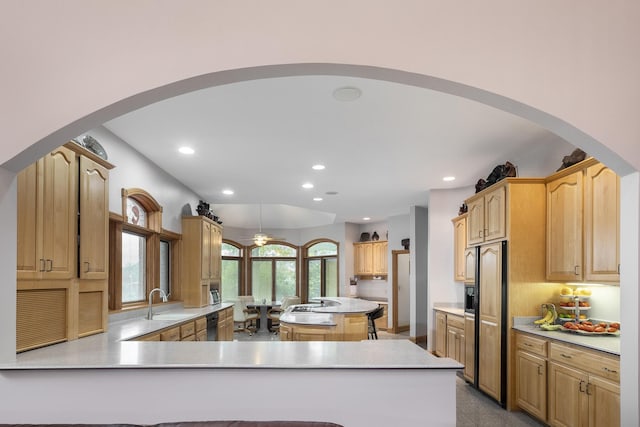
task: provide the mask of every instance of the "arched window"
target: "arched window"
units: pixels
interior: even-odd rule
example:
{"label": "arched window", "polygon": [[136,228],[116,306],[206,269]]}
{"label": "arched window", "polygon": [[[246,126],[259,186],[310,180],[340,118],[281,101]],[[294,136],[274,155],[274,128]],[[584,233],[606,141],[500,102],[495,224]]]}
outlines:
{"label": "arched window", "polygon": [[305,300],[307,301],[314,298],[325,297],[338,296],[339,292],[338,275],[338,243],[327,239],[313,240],[304,246],[305,278],[304,282]]}
{"label": "arched window", "polygon": [[173,268],[178,258],[175,254],[180,235],[162,229],[162,207],[147,191],[137,188],[121,190],[122,202],[122,215],[112,214],[110,218],[110,261],[112,272],[109,277],[109,289],[110,293],[109,306],[110,310],[117,310],[123,307],[145,303],[150,290],[159,286],[167,295],[171,295],[171,285],[177,270]]}
{"label": "arched window", "polygon": [[297,247],[283,243],[270,243],[259,247],[255,246],[251,247],[250,256],[250,293],[257,301],[268,300],[266,301],[280,300],[285,296],[291,296],[298,295],[297,274],[297,259],[298,251]]}
{"label": "arched window", "polygon": [[222,259],[221,290],[221,297],[223,301],[229,301],[235,299],[241,294],[243,249],[240,244],[232,241],[223,239],[221,251]]}

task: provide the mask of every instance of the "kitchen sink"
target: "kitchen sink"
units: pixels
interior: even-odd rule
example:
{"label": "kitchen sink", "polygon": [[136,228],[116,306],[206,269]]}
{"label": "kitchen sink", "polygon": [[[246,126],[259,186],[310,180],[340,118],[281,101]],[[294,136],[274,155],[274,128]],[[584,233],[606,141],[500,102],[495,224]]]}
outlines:
{"label": "kitchen sink", "polygon": [[185,319],[191,317],[195,316],[194,315],[189,313],[158,313],[153,315],[151,320],[180,320]]}

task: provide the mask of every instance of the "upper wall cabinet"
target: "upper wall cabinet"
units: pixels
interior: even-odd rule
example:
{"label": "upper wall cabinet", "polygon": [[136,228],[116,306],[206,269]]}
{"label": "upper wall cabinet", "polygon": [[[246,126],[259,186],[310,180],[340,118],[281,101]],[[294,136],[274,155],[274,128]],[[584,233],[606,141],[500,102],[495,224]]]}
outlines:
{"label": "upper wall cabinet", "polygon": [[354,243],[354,268],[356,276],[386,276],[388,273],[387,251],[388,245],[388,241],[374,241],[370,242],[362,242]]}
{"label": "upper wall cabinet", "polygon": [[619,282],[619,216],[619,177],[611,170],[594,159],[589,159],[555,174],[549,177],[546,185],[547,191],[547,280],[567,281]]}
{"label": "upper wall cabinet", "polygon": [[208,304],[210,287],[219,288],[221,275],[221,261],[222,227],[215,222],[203,216],[188,216],[182,218],[183,264],[182,284],[183,302],[186,307],[200,307]]}
{"label": "upper wall cabinet", "polygon": [[76,268],[77,210],[77,190],[78,186],[76,154],[67,148],[60,147],[20,172],[17,181],[18,206],[17,225],[17,279],[69,279],[75,276]]}
{"label": "upper wall cabinet", "polygon": [[467,215],[464,214],[457,217],[452,220],[454,229],[454,281],[465,281],[465,254],[467,237],[466,226],[466,219]]}
{"label": "upper wall cabinet", "polygon": [[472,246],[481,244],[485,242],[498,241],[506,238],[507,231],[506,224],[506,190],[504,185],[498,184],[483,191],[472,197],[467,200],[468,211],[467,222],[467,245]]}

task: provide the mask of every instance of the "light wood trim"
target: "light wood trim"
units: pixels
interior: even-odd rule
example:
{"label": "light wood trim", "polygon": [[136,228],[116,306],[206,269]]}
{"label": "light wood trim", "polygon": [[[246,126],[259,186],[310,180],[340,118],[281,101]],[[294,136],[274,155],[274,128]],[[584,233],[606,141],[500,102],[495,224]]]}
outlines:
{"label": "light wood trim", "polygon": [[126,204],[127,198],[132,198],[141,204],[145,210],[147,215],[147,224],[146,228],[155,232],[161,232],[162,228],[162,214],[163,208],[148,192],[140,188],[127,188],[129,189],[121,188],[122,208],[122,216],[127,224]]}
{"label": "light wood trim", "polygon": [[395,334],[409,330],[410,326],[403,325],[402,330],[398,323],[398,254],[409,254],[409,250],[392,250],[392,302],[391,300],[392,308],[392,319],[391,332]]}
{"label": "light wood trim", "polygon": [[546,177],[545,180],[546,183],[554,181],[557,179],[565,177],[572,174],[583,170],[586,168],[599,163],[599,161],[593,157],[589,157],[584,160],[583,161],[561,170],[554,173]]}

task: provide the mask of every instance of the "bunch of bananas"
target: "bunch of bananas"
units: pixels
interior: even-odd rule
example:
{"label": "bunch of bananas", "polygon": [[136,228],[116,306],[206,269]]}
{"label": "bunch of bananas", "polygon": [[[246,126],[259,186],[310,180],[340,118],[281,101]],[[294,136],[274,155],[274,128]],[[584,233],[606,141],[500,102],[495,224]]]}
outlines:
{"label": "bunch of bananas", "polygon": [[547,330],[553,330],[557,329],[556,326],[561,326],[554,324],[558,316],[557,312],[553,304],[544,304],[543,307],[547,309],[545,316],[533,322],[537,325],[540,325],[541,328]]}

